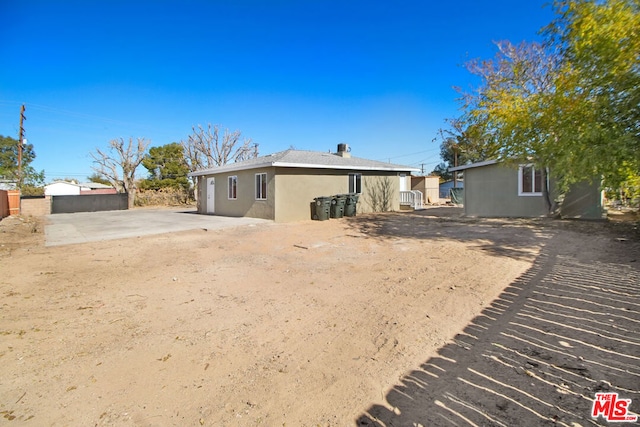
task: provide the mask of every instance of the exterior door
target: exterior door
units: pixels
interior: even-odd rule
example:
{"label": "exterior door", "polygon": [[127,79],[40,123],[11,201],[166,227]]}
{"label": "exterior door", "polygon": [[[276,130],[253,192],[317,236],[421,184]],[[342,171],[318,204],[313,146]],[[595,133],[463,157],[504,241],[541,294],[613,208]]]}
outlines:
{"label": "exterior door", "polygon": [[215,213],[215,178],[207,178],[207,185],[206,192],[207,196],[206,207],[206,211],[209,215]]}
{"label": "exterior door", "polygon": [[405,174],[399,174],[400,191],[408,191],[407,180],[407,175]]}

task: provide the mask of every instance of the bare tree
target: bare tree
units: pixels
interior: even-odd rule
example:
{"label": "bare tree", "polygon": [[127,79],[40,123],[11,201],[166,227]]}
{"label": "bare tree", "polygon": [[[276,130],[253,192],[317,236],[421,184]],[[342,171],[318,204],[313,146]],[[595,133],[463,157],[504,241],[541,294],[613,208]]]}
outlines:
{"label": "bare tree", "polygon": [[138,138],[135,143],[131,137],[127,143],[122,138],[109,141],[109,147],[104,151],[97,147],[95,153],[90,153],[95,165],[92,168],[95,172],[109,180],[120,192],[124,192],[128,194],[128,204],[129,208],[133,207],[135,198],[135,173],[145,156],[147,148],[150,142],[144,138]]}
{"label": "bare tree", "polygon": [[191,172],[201,169],[219,166],[232,162],[236,162],[258,157],[258,144],[252,142],[251,138],[240,141],[242,136],[239,130],[231,132],[226,128],[220,136],[220,130],[218,125],[214,125],[208,124],[205,130],[201,125],[192,128],[193,132],[189,137],[187,141],[181,141],[188,164]]}

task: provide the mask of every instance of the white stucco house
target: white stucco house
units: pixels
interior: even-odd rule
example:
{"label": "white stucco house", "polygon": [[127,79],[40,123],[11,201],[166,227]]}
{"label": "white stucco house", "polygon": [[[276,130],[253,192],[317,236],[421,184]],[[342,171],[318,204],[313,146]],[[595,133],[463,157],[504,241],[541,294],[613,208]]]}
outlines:
{"label": "white stucco house", "polygon": [[65,181],[56,181],[45,186],[45,196],[79,195],[84,194],[113,194],[117,193],[116,189],[107,185],[93,182],[87,183],[77,183]]}

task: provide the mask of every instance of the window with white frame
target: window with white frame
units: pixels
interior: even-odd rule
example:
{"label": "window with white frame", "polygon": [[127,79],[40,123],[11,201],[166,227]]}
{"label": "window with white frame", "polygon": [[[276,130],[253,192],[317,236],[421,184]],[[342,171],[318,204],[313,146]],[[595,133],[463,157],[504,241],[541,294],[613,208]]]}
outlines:
{"label": "window with white frame", "polygon": [[362,178],[361,180],[362,176],[360,173],[351,173],[348,175],[349,181],[349,193],[358,193],[358,194],[362,193],[362,182],[361,184]]}
{"label": "window with white frame", "polygon": [[518,196],[542,196],[543,175],[541,170],[537,169],[531,164],[527,165],[520,165],[518,176]]}
{"label": "window with white frame", "polygon": [[232,200],[236,200],[237,198],[237,176],[228,176],[228,199]]}
{"label": "window with white frame", "polygon": [[267,200],[267,173],[259,173],[255,175],[256,191],[255,196],[256,200]]}

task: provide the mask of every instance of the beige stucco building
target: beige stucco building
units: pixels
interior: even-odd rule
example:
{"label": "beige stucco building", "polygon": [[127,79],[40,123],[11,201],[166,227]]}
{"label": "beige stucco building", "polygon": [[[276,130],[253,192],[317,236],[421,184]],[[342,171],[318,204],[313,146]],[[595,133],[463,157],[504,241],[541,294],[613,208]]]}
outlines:
{"label": "beige stucco building", "polygon": [[237,217],[242,216],[269,219],[278,222],[285,222],[311,219],[311,205],[316,197],[327,197],[339,194],[356,193],[360,195],[356,210],[361,213],[381,210],[400,210],[400,191],[411,190],[410,174],[419,170],[411,167],[352,157],[346,144],[339,144],[337,153],[289,150],[248,160],[194,172],[189,175],[197,177],[198,213]]}
{"label": "beige stucco building", "polygon": [[439,195],[439,184],[440,176],[411,176],[411,189],[419,191],[423,194],[423,204],[439,203],[440,196]]}

